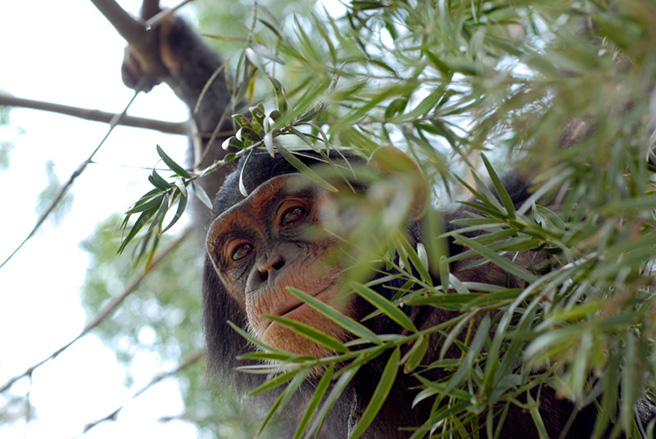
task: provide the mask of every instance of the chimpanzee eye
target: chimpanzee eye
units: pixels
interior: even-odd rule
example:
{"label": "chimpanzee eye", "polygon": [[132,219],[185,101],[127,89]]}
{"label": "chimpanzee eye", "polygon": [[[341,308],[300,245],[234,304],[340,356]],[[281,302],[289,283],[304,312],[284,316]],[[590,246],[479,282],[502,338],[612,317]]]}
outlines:
{"label": "chimpanzee eye", "polygon": [[285,226],[290,225],[300,220],[305,216],[306,212],[302,207],[293,207],[285,212],[282,216],[280,223],[281,226]]}
{"label": "chimpanzee eye", "polygon": [[238,262],[242,260],[250,255],[254,248],[251,244],[247,243],[243,243],[234,249],[231,254],[231,259],[236,262]]}

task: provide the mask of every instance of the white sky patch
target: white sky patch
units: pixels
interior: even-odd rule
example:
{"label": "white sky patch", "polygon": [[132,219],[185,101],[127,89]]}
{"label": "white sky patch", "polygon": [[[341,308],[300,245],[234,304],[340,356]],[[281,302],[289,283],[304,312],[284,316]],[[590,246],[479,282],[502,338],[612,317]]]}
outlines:
{"label": "white sky patch", "polygon": [[[88,257],[78,244],[92,233],[96,225],[113,213],[124,211],[149,188],[147,168],[157,164],[156,144],[160,144],[174,159],[184,162],[186,138],[137,129],[119,127],[110,137],[86,172],[76,181],[72,191],[75,202],[59,226],[49,222],[0,272],[0,385],[42,359],[79,334],[87,321],[78,296],[88,265]],[[121,84],[120,69],[125,43],[91,2],[64,0],[56,2],[3,2],[0,6],[0,58],[4,62],[0,74],[0,90],[20,97],[120,113],[134,93]],[[150,437],[183,439],[196,437],[196,427],[182,422],[159,423],[159,417],[178,415],[184,409],[175,381],[165,381],[132,402],[130,397],[155,374],[171,367],[150,356],[137,359],[136,382],[130,390],[124,386],[124,371],[112,354],[94,335],[84,338],[67,351],[35,372],[30,387],[26,378],[16,385],[10,394],[21,395],[29,390],[36,417],[27,425],[22,421],[0,426],[0,435],[3,439],[24,438],[71,438],[81,434],[85,424],[105,416],[127,402],[117,421],[102,424],[80,438]],[[10,112],[11,123],[25,132],[16,136],[14,130],[0,130],[0,141],[15,141],[8,171],[0,171],[0,257],[3,261],[27,235],[37,219],[34,209],[37,197],[47,184],[45,166],[48,161],[54,162],[56,175],[63,183],[88,156],[107,132],[107,125],[34,110],[15,109]],[[187,119],[187,110],[166,86],[157,86],[153,92],[138,97],[128,114],[172,121]],[[121,1],[131,12],[137,11],[141,1]]]}

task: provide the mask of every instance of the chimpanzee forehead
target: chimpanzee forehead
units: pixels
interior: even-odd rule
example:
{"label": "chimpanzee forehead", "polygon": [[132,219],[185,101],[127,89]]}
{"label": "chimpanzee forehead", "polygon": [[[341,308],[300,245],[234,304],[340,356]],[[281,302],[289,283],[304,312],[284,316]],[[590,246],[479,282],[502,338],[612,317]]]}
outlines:
{"label": "chimpanzee forehead", "polygon": [[246,214],[249,218],[259,218],[262,213],[280,197],[294,194],[302,190],[313,189],[319,187],[301,173],[294,173],[277,176],[268,180],[260,185],[243,200],[226,210],[215,219],[215,223],[225,223],[228,228],[232,222],[239,224]]}

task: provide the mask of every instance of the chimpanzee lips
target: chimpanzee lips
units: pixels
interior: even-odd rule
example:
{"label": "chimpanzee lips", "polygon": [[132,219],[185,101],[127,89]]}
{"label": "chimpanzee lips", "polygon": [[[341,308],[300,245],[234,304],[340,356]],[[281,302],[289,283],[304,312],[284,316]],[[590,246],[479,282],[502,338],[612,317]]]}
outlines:
{"label": "chimpanzee lips", "polygon": [[[272,314],[275,315],[292,318],[290,315],[305,305],[309,306],[304,302],[293,297],[290,292],[290,296],[297,300],[287,304],[285,306],[280,308],[274,311]],[[315,294],[312,295],[313,297],[318,299],[331,288],[332,284],[320,290]]]}

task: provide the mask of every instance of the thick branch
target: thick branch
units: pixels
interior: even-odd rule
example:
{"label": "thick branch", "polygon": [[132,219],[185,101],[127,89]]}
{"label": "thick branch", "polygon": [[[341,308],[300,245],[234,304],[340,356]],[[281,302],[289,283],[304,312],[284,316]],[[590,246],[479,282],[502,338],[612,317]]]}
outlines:
{"label": "thick branch", "polygon": [[140,61],[145,74],[153,78],[159,78],[163,79],[168,78],[169,74],[168,70],[164,65],[159,57],[158,38],[158,32],[149,32],[143,23],[135,19],[128,14],[113,0],[90,0],[115,28],[119,33],[128,43],[133,51]]}
{"label": "thick branch", "polygon": [[143,0],[141,10],[141,19],[145,21],[150,18],[161,12],[161,9],[159,4],[159,0]]}
{"label": "thick branch", "polygon": [[[109,123],[117,114],[102,111],[82,108],[52,103],[21,98],[0,94],[0,106],[20,107],[53,112],[67,115],[87,120]],[[169,122],[130,116],[125,116],[120,120],[119,125],[156,130],[165,133],[187,135],[187,122]]]}

